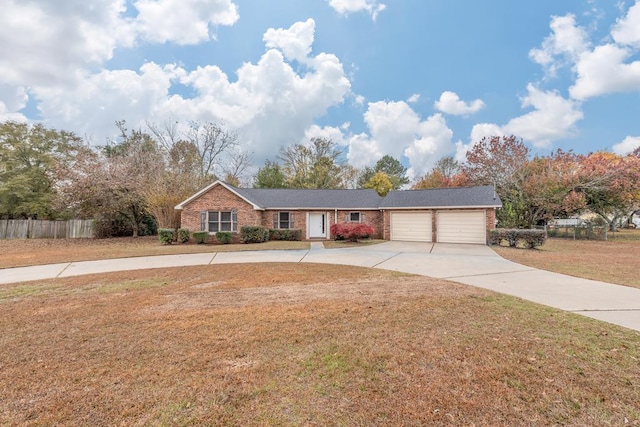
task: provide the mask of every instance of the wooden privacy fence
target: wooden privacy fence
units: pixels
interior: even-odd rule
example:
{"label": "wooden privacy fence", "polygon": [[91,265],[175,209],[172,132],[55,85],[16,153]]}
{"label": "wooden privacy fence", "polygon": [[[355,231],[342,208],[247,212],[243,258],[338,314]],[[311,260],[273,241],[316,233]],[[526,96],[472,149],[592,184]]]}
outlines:
{"label": "wooden privacy fence", "polygon": [[33,239],[46,238],[93,238],[95,231],[93,220],[76,220],[60,221],[38,220],[0,220],[0,239],[24,239],[29,238]]}

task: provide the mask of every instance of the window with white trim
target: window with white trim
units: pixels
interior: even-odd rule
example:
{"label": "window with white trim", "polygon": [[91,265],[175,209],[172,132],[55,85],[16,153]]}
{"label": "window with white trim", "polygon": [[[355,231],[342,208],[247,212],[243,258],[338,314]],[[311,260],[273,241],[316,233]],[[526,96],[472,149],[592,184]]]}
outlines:
{"label": "window with white trim", "polygon": [[294,229],[295,227],[294,216],[294,212],[282,211],[274,213],[274,217],[273,226],[274,229]]}
{"label": "window with white trim", "polygon": [[231,232],[235,233],[238,231],[237,220],[237,213],[234,209],[230,211],[201,211],[201,230],[211,233],[222,232]]}
{"label": "window with white trim", "polygon": [[360,212],[350,212],[346,214],[345,222],[350,223],[359,223],[364,222],[364,214]]}

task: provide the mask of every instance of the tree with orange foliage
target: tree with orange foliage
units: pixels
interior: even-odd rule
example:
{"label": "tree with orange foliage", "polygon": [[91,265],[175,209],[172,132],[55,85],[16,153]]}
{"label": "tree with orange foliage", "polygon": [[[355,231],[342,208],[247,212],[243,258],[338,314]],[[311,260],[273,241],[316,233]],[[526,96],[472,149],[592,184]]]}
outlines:
{"label": "tree with orange foliage", "polygon": [[596,152],[582,157],[577,172],[579,182],[575,189],[576,193],[580,194],[584,200],[584,206],[604,219],[609,225],[611,231],[615,231],[616,226],[620,219],[628,215],[640,206],[640,157],[632,154],[623,157],[607,152]]}

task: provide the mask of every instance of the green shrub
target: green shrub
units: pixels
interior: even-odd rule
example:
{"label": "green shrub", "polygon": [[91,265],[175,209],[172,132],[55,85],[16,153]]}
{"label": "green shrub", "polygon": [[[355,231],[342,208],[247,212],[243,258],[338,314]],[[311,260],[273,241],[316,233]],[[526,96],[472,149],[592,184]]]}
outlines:
{"label": "green shrub", "polygon": [[171,244],[175,239],[175,230],[173,229],[165,228],[162,228],[158,229],[158,234],[160,242],[165,245]]}
{"label": "green shrub", "polygon": [[181,243],[186,243],[189,241],[190,233],[189,229],[181,228],[177,230],[177,241]]}
{"label": "green shrub", "polygon": [[302,229],[269,229],[269,240],[292,241],[302,241]]}
{"label": "green shrub", "polygon": [[512,247],[519,247],[534,248],[543,245],[546,240],[546,232],[543,230],[515,229],[496,229],[490,231],[490,245],[498,245],[507,244]]}
{"label": "green shrub", "polygon": [[194,240],[197,244],[202,244],[206,243],[209,234],[205,231],[196,231],[198,232],[193,232],[192,236]]}
{"label": "green shrub", "polygon": [[241,238],[244,243],[259,243],[266,242],[269,237],[269,231],[267,228],[260,226],[242,226],[241,229]]}
{"label": "green shrub", "polygon": [[232,242],[233,238],[233,234],[230,232],[216,232],[215,236],[218,242],[222,244],[228,244]]}

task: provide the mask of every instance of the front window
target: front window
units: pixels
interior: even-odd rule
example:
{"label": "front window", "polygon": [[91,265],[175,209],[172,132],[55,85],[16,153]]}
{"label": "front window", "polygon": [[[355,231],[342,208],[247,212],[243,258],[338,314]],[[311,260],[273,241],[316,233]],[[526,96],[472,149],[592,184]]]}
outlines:
{"label": "front window", "polygon": [[360,223],[361,221],[361,216],[360,212],[352,212],[350,213],[349,222],[353,222]]}
{"label": "front window", "polygon": [[294,218],[294,212],[282,211],[274,213],[273,228],[276,229],[295,229]]}
{"label": "front window", "polygon": [[233,211],[207,211],[207,226],[206,230],[210,233],[223,232],[237,232],[237,212]]}

